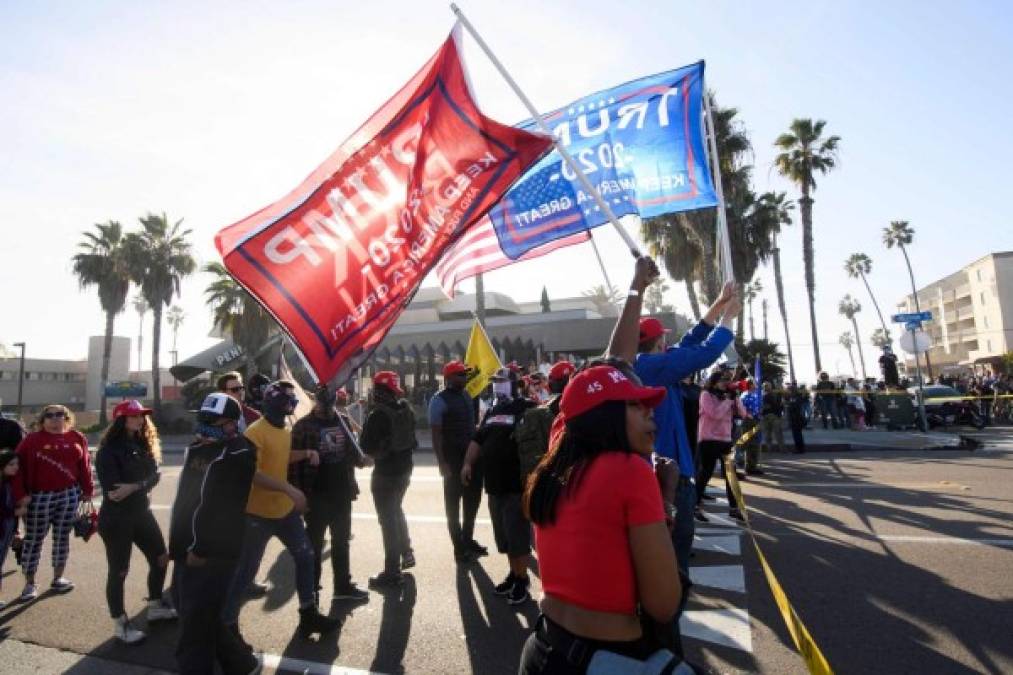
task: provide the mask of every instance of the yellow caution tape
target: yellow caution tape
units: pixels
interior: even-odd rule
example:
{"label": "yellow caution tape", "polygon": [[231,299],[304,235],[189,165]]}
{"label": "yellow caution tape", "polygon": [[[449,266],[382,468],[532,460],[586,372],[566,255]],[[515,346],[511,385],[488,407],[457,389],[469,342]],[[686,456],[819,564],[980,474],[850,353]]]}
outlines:
{"label": "yellow caution tape", "polygon": [[[832,675],[833,672],[828,662],[794,608],[791,604],[762,551],[751,527],[744,497],[736,474],[732,452],[724,458],[725,474],[744,520],[745,525],[756,551],[776,604],[791,635],[797,650],[805,662],[809,673],[816,675]],[[740,437],[733,448],[746,443],[759,429],[755,427]]]}

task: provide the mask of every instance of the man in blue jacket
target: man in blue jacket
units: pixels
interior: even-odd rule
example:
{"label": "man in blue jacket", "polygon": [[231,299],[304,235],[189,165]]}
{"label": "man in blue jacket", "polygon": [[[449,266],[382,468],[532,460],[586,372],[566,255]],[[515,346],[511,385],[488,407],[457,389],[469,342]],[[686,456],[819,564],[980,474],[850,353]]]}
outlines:
{"label": "man in blue jacket", "polygon": [[[655,444],[656,455],[675,461],[679,469],[675,503],[665,505],[667,515],[674,518],[673,541],[682,578],[688,581],[688,564],[695,528],[693,515],[696,501],[694,459],[687,433],[687,425],[698,423],[684,418],[681,384],[682,379],[713,364],[734,339],[731,327],[742,305],[732,282],[725,284],[720,295],[703,317],[674,347],[666,346],[667,329],[654,317],[640,317],[644,292],[658,275],[657,267],[648,257],[638,259],[632,284],[609,346],[609,355],[632,362],[636,374],[645,386],[665,386],[669,394],[653,414],[657,429]],[[672,629],[677,632],[677,622]]]}

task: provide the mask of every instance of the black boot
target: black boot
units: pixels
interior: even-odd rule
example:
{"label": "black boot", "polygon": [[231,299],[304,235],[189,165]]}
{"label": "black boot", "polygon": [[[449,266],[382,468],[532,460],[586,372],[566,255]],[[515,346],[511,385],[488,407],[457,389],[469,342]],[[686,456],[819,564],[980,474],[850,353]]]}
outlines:
{"label": "black boot", "polygon": [[299,610],[300,618],[298,629],[301,636],[305,638],[315,633],[325,634],[340,628],[342,621],[338,618],[334,618],[320,614],[316,606],[311,606]]}

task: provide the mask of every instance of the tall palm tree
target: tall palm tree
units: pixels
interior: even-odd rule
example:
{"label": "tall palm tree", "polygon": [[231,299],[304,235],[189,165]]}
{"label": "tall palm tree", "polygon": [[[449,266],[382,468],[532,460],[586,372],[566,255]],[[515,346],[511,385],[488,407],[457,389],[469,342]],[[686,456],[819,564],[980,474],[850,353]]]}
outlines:
{"label": "tall palm tree", "polygon": [[840,137],[836,135],[823,137],[826,121],[797,118],[791,123],[789,132],[781,135],[775,141],[775,146],[781,150],[774,160],[774,165],[780,174],[795,183],[801,194],[799,202],[803,231],[803,250],[806,284],[810,314],[812,338],[816,371],[822,371],[815,311],[814,286],[815,288],[812,209],[813,204],[812,193],[816,188],[815,173],[826,174],[836,166]]}
{"label": "tall palm tree", "polygon": [[860,336],[857,324],[856,316],[861,310],[861,306],[859,302],[848,293],[840,300],[838,308],[840,313],[852,322],[854,333],[855,342],[858,350],[861,367],[863,381],[867,380],[867,376]]}
{"label": "tall palm tree", "polygon": [[652,256],[662,261],[670,277],[675,281],[684,281],[692,312],[698,322],[701,317],[700,305],[695,288],[695,280],[700,276],[701,260],[701,249],[698,242],[683,221],[672,215],[643,218],[641,222],[641,234]]}
{"label": "tall palm tree", "polygon": [[750,340],[755,340],[754,316],[753,309],[753,302],[763,290],[763,285],[759,279],[755,279],[745,286],[745,298],[748,306],[749,314],[749,324]]}
{"label": "tall palm tree", "polygon": [[[907,221],[891,221],[890,226],[883,228],[883,242],[889,250],[895,247],[900,249],[904,257],[908,270],[916,311],[921,312],[919,300],[911,263],[906,248],[913,242],[914,230]],[[925,357],[928,379],[933,377],[929,351],[925,351]]]}
{"label": "tall palm tree", "polygon": [[617,306],[620,300],[619,292],[615,288],[610,289],[602,285],[597,285],[582,292],[582,295],[591,301],[602,316],[615,316],[617,313]]}
{"label": "tall palm tree", "polygon": [[761,195],[757,200],[758,212],[771,221],[772,247],[771,256],[773,267],[776,295],[785,335],[785,342],[791,381],[797,382],[795,372],[791,342],[787,316],[780,260],[780,251],[776,241],[782,225],[792,225],[791,211],[794,207],[793,203],[788,201],[784,192],[768,192]]}
{"label": "tall palm tree", "polygon": [[764,298],[761,304],[762,308],[763,330],[763,338],[766,342],[769,340],[768,327],[768,302],[766,298]]}
{"label": "tall palm tree", "polygon": [[270,336],[272,331],[277,325],[273,318],[252,295],[243,288],[228,272],[221,262],[213,262],[205,265],[201,271],[214,276],[211,283],[207,285],[204,292],[208,304],[212,311],[213,325],[223,333],[229,335],[234,343],[242,349],[248,358],[252,359]]}
{"label": "tall palm tree", "polygon": [[178,332],[185,320],[185,312],[179,305],[172,305],[169,309],[166,315],[166,319],[172,330],[173,337],[172,348],[174,359],[177,355],[177,348]]}
{"label": "tall palm tree", "polygon": [[85,231],[78,246],[81,251],[73,256],[73,270],[82,289],[92,286],[97,286],[100,303],[106,317],[101,374],[101,403],[99,422],[103,426],[107,424],[107,401],[105,386],[108,380],[115,316],[124,309],[130,283],[130,276],[124,248],[124,236],[121,224],[115,221],[94,225],[94,231]]}
{"label": "tall palm tree", "polygon": [[144,318],[150,308],[147,302],[142,295],[136,295],[132,302],[132,306],[138,316],[139,324],[137,342],[137,371],[141,371],[143,334],[143,324]]}
{"label": "tall palm tree", "polygon": [[132,280],[140,286],[141,293],[151,309],[153,317],[152,362],[153,407],[157,419],[161,414],[160,366],[161,324],[163,311],[180,292],[182,279],[193,273],[197,267],[191,252],[191,245],[186,238],[193,232],[189,229],[182,229],[182,219],[171,224],[164,213],[158,215],[149,213],[139,219],[142,230],[127,235],[128,259],[130,263]]}
{"label": "tall palm tree", "polygon": [[873,332],[870,338],[870,342],[875,346],[879,348],[890,345],[892,341],[890,335],[881,328],[877,328]]}
{"label": "tall palm tree", "polygon": [[839,343],[847,350],[851,364],[853,375],[857,376],[857,370],[856,372],[854,357],[852,349],[853,345],[853,341],[851,333],[846,331],[839,336]]}
{"label": "tall palm tree", "polygon": [[867,279],[867,275],[871,273],[872,267],[872,261],[870,257],[863,253],[853,253],[845,262],[844,266],[847,273],[851,278],[860,278],[863,282],[872,301],[880,321],[883,333],[887,336],[888,344],[890,335],[889,330],[877,301],[872,291]]}

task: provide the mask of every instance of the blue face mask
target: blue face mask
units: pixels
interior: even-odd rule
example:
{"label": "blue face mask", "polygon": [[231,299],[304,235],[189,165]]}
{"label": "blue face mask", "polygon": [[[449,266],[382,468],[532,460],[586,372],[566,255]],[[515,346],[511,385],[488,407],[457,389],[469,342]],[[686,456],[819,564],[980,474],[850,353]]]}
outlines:
{"label": "blue face mask", "polygon": [[195,432],[197,435],[216,440],[223,440],[229,437],[223,427],[209,424],[199,423],[196,428]]}

